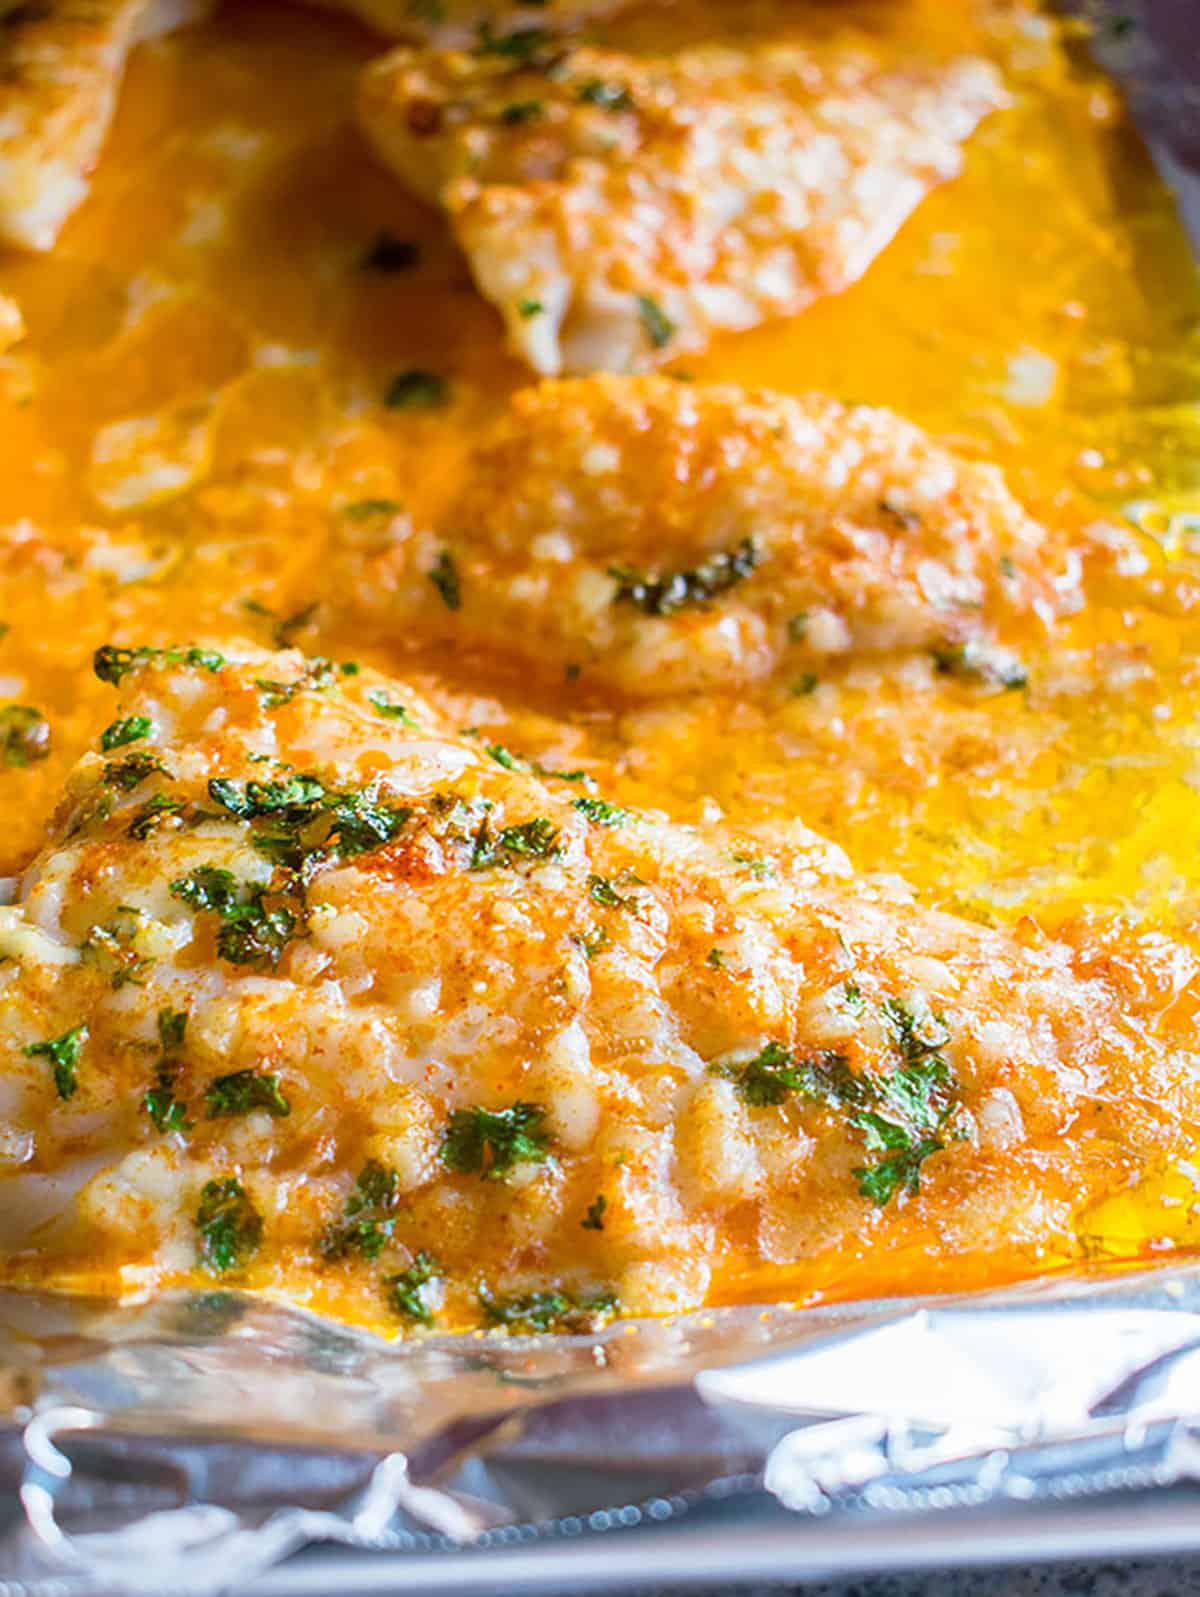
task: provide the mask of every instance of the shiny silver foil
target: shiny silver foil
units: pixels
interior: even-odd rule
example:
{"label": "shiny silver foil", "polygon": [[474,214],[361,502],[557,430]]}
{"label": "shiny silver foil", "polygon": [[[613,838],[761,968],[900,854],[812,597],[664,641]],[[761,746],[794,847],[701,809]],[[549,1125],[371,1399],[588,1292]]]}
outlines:
{"label": "shiny silver foil", "polygon": [[[747,1308],[610,1327],[596,1338],[469,1336],[390,1343],[233,1291],[169,1296],[143,1306],[0,1292],[0,1597],[99,1597],[103,1593],[350,1597],[350,1593],[574,1593],[858,1572],[872,1568],[1200,1548],[1200,1519],[1189,1483],[1200,1482],[1200,1264],[1139,1273],[1091,1273],[959,1300],[865,1304],[805,1311]],[[1200,0],[1076,0],[1071,9],[1093,18],[1132,18],[1133,28],[1100,28],[1098,55],[1119,79],[1200,243]]]}
{"label": "shiny silver foil", "polygon": [[[580,1561],[601,1570],[621,1541],[690,1516],[725,1515],[727,1537],[754,1537],[765,1509],[805,1525],[886,1523],[912,1542],[926,1520],[1002,1504],[1020,1509],[1200,1480],[1200,1265],[1059,1279],[995,1295],[802,1311],[730,1309],[669,1320],[614,1324],[596,1337],[463,1336],[388,1342],[238,1293],[168,1296],[142,1308],[17,1294],[0,1297],[0,1373],[7,1411],[0,1437],[0,1474],[14,1508],[0,1536],[0,1590],[6,1597],[103,1592],[206,1594],[231,1589],[314,1542],[387,1552],[386,1573],[372,1590],[428,1590],[431,1569],[461,1592],[489,1555],[546,1549],[563,1588],[581,1589]],[[285,1568],[270,1589],[289,1591]],[[644,1579],[670,1579],[651,1563]]]}

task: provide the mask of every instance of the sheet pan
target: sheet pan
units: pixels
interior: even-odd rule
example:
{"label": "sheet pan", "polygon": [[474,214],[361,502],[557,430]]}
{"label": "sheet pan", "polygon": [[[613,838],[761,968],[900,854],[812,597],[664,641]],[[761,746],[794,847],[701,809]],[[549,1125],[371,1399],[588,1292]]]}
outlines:
{"label": "sheet pan", "polygon": [[[460,1338],[391,1345],[237,1293],[174,1296],[144,1307],[0,1294],[0,1591],[7,1597],[90,1597],[103,1592],[196,1594],[230,1590],[274,1597],[520,1590],[524,1594],[703,1587],[726,1581],[796,1581],[877,1570],[1200,1551],[1200,1264],[1136,1274],[1087,1274],[960,1302],[877,1304],[808,1312],[731,1310],[556,1340]],[[1084,1],[1071,9],[1101,21],[1096,54],[1126,86],[1134,111],[1200,249],[1200,7],[1196,0]]]}

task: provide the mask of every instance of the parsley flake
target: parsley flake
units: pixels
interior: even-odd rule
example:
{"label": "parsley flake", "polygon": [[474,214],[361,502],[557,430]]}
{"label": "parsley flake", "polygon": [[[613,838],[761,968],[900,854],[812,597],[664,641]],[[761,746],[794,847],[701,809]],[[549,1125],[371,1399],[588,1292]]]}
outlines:
{"label": "parsley flake", "polygon": [[286,1118],[291,1112],[290,1102],[280,1088],[278,1075],[272,1074],[261,1074],[249,1068],[212,1079],[205,1090],[205,1103],[208,1120],[230,1118],[261,1110],[276,1118]]}
{"label": "parsley flake", "polygon": [[29,1045],[23,1050],[27,1057],[44,1057],[51,1063],[54,1082],[59,1098],[65,1101],[74,1096],[78,1088],[77,1069],[83,1048],[88,1038],[89,1032],[86,1024],[81,1023],[57,1037]]}
{"label": "parsley flake", "polygon": [[676,326],[656,300],[644,295],[637,295],[637,303],[639,316],[646,334],[652,346],[656,349],[663,349],[671,342],[677,331]]}
{"label": "parsley flake", "polygon": [[451,1169],[466,1173],[476,1172],[488,1180],[503,1180],[517,1164],[541,1163],[548,1157],[550,1138],[544,1127],[546,1110],[540,1105],[519,1101],[505,1109],[491,1111],[478,1107],[455,1111],[450,1115],[442,1144],[442,1158]]}
{"label": "parsley flake", "polygon": [[368,1161],[359,1175],[347,1200],[342,1220],[327,1227],[320,1241],[320,1250],[326,1258],[340,1258],[355,1249],[369,1260],[375,1260],[392,1237],[400,1198],[399,1178],[396,1171],[373,1159]]}
{"label": "parsley flake", "polygon": [[760,555],[752,538],[746,538],[733,549],[718,552],[696,567],[665,573],[646,573],[624,566],[610,567],[609,574],[617,584],[612,602],[632,604],[648,615],[663,618],[685,608],[700,606],[728,591],[750,575],[760,563]]}
{"label": "parsley flake", "polygon": [[152,730],[152,723],[149,717],[142,715],[134,715],[115,720],[102,732],[99,745],[102,752],[106,753],[147,737]]}
{"label": "parsley flake", "polygon": [[434,1325],[434,1318],[425,1289],[440,1280],[440,1270],[434,1256],[419,1250],[408,1269],[385,1279],[388,1305],[397,1313],[430,1328]]}
{"label": "parsley flake", "polygon": [[212,1272],[222,1274],[238,1269],[260,1248],[263,1236],[263,1220],[240,1182],[232,1176],[208,1181],[203,1187],[195,1222],[199,1237],[199,1263]]}
{"label": "parsley flake", "polygon": [[49,721],[40,710],[28,705],[12,704],[0,708],[0,751],[5,765],[11,768],[22,768],[48,757],[51,745],[51,730]]}
{"label": "parsley flake", "polygon": [[396,374],[389,383],[384,396],[384,405],[390,410],[412,410],[440,408],[447,403],[449,396],[449,385],[445,378],[434,372],[418,368],[412,368]]}

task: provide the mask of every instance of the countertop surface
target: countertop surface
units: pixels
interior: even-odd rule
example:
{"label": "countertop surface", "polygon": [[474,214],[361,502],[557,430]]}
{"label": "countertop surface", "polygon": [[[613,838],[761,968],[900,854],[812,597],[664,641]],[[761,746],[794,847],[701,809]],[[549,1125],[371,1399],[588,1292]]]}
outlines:
{"label": "countertop surface", "polygon": [[[881,1576],[853,1580],[788,1586],[726,1586],[690,1593],[688,1597],[1200,1597],[1200,1559],[1123,1563],[1104,1562],[999,1570]],[[678,1597],[677,1593],[650,1591],[641,1597]],[[497,1592],[497,1597],[509,1597],[508,1593]]]}
{"label": "countertop surface", "polygon": [[[721,1587],[692,1597],[781,1597],[784,1592],[799,1597],[1200,1597],[1200,1559],[1176,1559],[1161,1561],[1079,1564],[997,1570],[873,1577],[848,1581],[786,1587]],[[645,1597],[668,1597],[668,1594],[648,1593]]]}

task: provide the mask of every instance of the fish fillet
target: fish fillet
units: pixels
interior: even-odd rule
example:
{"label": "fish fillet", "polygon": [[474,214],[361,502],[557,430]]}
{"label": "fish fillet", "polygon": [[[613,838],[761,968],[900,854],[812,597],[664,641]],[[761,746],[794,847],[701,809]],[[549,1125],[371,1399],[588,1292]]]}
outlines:
{"label": "fish fillet", "polygon": [[819,296],[838,293],[862,275],[929,190],[960,172],[963,142],[1005,97],[996,69],[978,58],[886,68],[868,53],[830,46],[820,51],[762,42],[741,49],[702,45],[657,59],[526,37],[534,43],[521,49],[494,40],[470,52],[399,49],[366,67],[359,91],[359,120],[380,155],[415,192],[444,208],[481,291],[501,312],[512,350],[541,374],[646,368],[708,345],[714,335],[797,312]]}
{"label": "fish fillet", "polygon": [[[74,770],[49,843],[0,915],[0,1209],[6,1216],[0,1271],[10,1279],[118,1268],[131,1286],[225,1278],[295,1290],[335,1281],[412,1323],[579,1327],[601,1314],[691,1307],[729,1270],[785,1266],[798,1289],[821,1261],[927,1246],[949,1259],[1027,1244],[1031,1255],[1071,1245],[1074,1210],[1177,1144],[1196,1117],[1194,959],[1169,941],[1123,925],[998,931],[921,908],[900,885],[857,876],[841,852],[796,822],[754,831],[686,826],[610,804],[598,790],[457,733],[403,685],[320,661],[229,646],[100,651],[96,667],[122,694],[102,746]],[[42,1202],[37,1225],[11,1220]]]}

